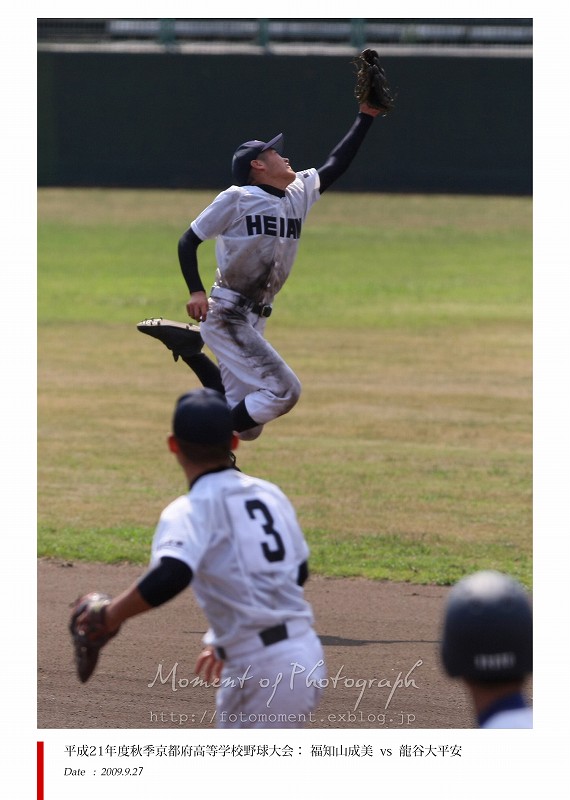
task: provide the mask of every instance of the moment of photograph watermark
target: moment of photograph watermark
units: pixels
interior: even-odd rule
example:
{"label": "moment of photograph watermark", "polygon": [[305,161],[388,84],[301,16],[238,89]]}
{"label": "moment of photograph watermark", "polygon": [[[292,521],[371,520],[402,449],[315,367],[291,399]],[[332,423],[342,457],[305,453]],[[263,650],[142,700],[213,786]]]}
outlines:
{"label": "moment of photograph watermark", "polygon": [[319,661],[310,669],[296,662],[290,662],[290,668],[285,672],[277,672],[273,678],[255,676],[253,666],[249,664],[239,676],[217,679],[209,683],[198,676],[187,677],[188,672],[176,662],[169,668],[160,662],[153,678],[147,685],[150,690],[156,686],[168,685],[173,692],[201,687],[212,688],[228,687],[242,689],[245,685],[254,686],[256,681],[261,689],[271,689],[266,704],[269,709],[277,687],[284,682],[293,690],[297,681],[303,681],[307,687],[314,686],[324,690],[341,688],[354,691],[354,705],[351,710],[353,714],[357,713],[364,698],[374,701],[375,705],[383,705],[383,710],[387,711],[395,697],[402,700],[404,691],[408,701],[410,692],[420,688],[416,680],[419,668],[424,664],[420,658],[405,672],[401,669],[395,677],[353,678],[346,674],[343,665],[332,675],[322,679],[316,677],[323,665],[323,661]]}

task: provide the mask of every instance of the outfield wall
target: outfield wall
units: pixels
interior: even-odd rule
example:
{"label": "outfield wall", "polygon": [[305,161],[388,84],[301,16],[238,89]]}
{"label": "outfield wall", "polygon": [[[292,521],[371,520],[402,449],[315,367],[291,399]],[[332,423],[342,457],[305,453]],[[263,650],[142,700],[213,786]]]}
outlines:
{"label": "outfield wall", "polygon": [[[269,138],[282,131],[285,135],[286,151],[295,169],[322,165],[329,151],[350,126],[357,107],[353,96],[354,70],[348,56],[212,55],[165,53],[38,52],[38,185],[224,189],[230,182],[231,153],[240,142],[252,138]],[[385,56],[384,64],[397,98],[397,108],[390,117],[378,119],[348,173],[339,180],[335,188],[359,191],[530,194],[532,190],[532,59],[520,57],[409,56]]]}

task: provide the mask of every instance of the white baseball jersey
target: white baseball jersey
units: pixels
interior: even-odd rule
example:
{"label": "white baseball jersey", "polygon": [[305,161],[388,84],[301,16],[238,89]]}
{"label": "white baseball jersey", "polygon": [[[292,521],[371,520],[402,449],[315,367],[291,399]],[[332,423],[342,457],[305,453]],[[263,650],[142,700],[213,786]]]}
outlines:
{"label": "white baseball jersey", "polygon": [[481,728],[488,729],[529,729],[533,728],[533,713],[531,708],[525,707],[500,711],[492,716],[481,725]]}
{"label": "white baseball jersey", "polygon": [[156,565],[163,556],[173,557],[187,564],[193,571],[192,588],[210,623],[209,642],[232,653],[245,643],[255,642],[262,648],[259,632],[285,622],[300,630],[308,630],[313,622],[312,610],[297,582],[299,565],[308,559],[309,550],[290,502],[280,489],[269,482],[248,476],[235,469],[229,468],[201,475],[188,493],[175,500],[163,511],[153,539],[151,565]]}
{"label": "white baseball jersey", "polygon": [[232,186],[218,195],[215,199],[191,224],[194,233],[203,240],[216,238],[217,269],[215,282],[216,286],[233,290],[258,303],[270,304],[290,274],[297,251],[303,224],[311,207],[319,198],[320,179],[316,169],[312,168],[298,173],[281,197],[256,186]]}

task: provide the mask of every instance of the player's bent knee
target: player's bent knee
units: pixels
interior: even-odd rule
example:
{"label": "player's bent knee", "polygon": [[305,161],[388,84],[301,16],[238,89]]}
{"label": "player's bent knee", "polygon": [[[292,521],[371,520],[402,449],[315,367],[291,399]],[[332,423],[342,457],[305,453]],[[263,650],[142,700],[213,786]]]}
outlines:
{"label": "player's bent knee", "polygon": [[294,382],[290,382],[285,389],[282,395],[274,395],[271,402],[276,416],[281,416],[287,413],[295,406],[299,399],[301,394],[301,385],[296,377]]}
{"label": "player's bent knee", "polygon": [[264,425],[259,425],[255,427],[238,433],[238,438],[243,441],[252,441],[258,438],[261,434],[264,428]]}
{"label": "player's bent knee", "polygon": [[258,438],[262,432],[264,424],[289,412],[299,400],[301,392],[301,383],[294,375],[294,380],[289,380],[287,384],[277,389],[263,389],[258,392],[248,396],[252,407],[249,412],[253,420],[264,420],[259,425],[240,431],[238,435],[241,440],[252,440]]}
{"label": "player's bent knee", "polygon": [[288,385],[287,390],[282,400],[283,409],[282,413],[286,413],[292,409],[296,405],[300,398],[301,392],[301,383],[296,377],[295,380]]}

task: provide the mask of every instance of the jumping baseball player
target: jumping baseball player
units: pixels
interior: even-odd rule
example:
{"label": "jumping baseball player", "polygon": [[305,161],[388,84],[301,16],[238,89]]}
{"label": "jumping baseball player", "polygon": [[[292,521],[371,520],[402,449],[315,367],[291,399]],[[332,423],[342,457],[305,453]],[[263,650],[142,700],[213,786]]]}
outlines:
{"label": "jumping baseball player", "polygon": [[470,694],[477,717],[478,728],[533,728],[532,712],[522,692],[525,679],[532,673],[533,654],[531,605],[524,588],[511,578],[496,571],[482,571],[462,579],[453,588],[448,597],[444,619],[441,655],[444,668],[449,676],[463,680]]}
{"label": "jumping baseball player", "polygon": [[[188,314],[200,326],[156,318],[144,320],[137,326],[140,331],[158,338],[172,351],[176,361],[179,356],[194,370],[203,385],[224,392],[232,413],[233,428],[241,439],[257,439],[266,423],[288,412],[298,401],[301,390],[300,380],[264,337],[267,319],[272,312],[274,299],[290,274],[307,214],[315,202],[349,167],[377,115],[391,110],[392,101],[383,72],[378,65],[376,51],[363,51],[373,55],[366,61],[362,56],[356,95],[360,102],[358,115],[347,134],[330,153],[323,166],[295,172],[284,152],[284,137],[280,133],[268,141],[252,140],[241,144],[234,153],[232,163],[233,185],[221,193],[191,224],[179,241],[178,251],[181,270],[190,294],[186,307]],[[199,245],[206,239],[216,239],[217,268],[214,285],[208,297],[199,274],[197,252]],[[219,368],[200,350],[204,342],[216,356]]]}
{"label": "jumping baseball player", "polygon": [[326,675],[322,646],[313,628],[313,614],[302,588],[308,576],[309,551],[291,503],[279,488],[266,481],[249,476],[232,467],[231,449],[237,447],[230,410],[222,394],[204,387],[182,396],[177,402],[168,444],[188,479],[189,491],[170,504],[161,515],[153,540],[150,569],[140,580],[115,599],[94,592],[77,600],[70,623],[79,679],[87,682],[95,668],[100,650],[128,618],[162,605],[190,585],[211,626],[204,638],[205,648],[197,661],[197,673],[204,671],[207,678],[221,676],[216,698],[218,728],[302,728],[319,701]]}

